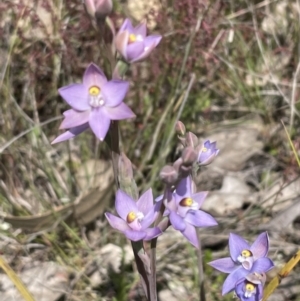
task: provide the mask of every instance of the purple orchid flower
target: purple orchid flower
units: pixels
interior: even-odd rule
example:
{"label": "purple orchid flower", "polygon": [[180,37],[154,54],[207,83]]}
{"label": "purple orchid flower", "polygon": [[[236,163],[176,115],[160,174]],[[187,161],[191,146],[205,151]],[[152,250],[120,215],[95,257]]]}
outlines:
{"label": "purple orchid flower", "polygon": [[246,278],[241,280],[237,282],[235,288],[235,292],[238,297],[241,301],[259,301],[262,299],[263,295],[263,287],[265,283],[266,279],[266,277],[265,273],[253,273],[248,275],[247,274]]}
{"label": "purple orchid flower", "polygon": [[153,205],[153,198],[152,191],[153,190],[149,189],[139,198],[137,202],[121,190],[118,190],[116,194],[116,200],[115,204],[116,210],[120,218],[109,213],[105,213],[106,218],[112,227],[118,230],[124,234],[129,240],[133,241],[146,240],[150,240],[158,236],[163,232],[157,227],[149,228],[151,224],[155,221],[161,205],[161,202],[158,202]]}
{"label": "purple orchid flower", "polygon": [[198,157],[198,161],[199,165],[206,165],[210,164],[213,160],[218,154],[219,153],[219,149],[216,148],[216,142],[212,142],[212,143],[208,140],[204,142],[199,151]]}
{"label": "purple orchid flower", "polygon": [[127,62],[131,63],[140,61],[146,58],[159,43],[162,37],[163,36],[157,35],[153,35],[147,36],[146,33],[147,28],[146,27],[146,23],[144,22],[133,28],[131,21],[127,18],[122,25],[120,29],[115,38],[115,44],[116,48],[124,58]]}
{"label": "purple orchid flower", "polygon": [[262,232],[257,238],[251,246],[240,236],[232,233],[230,233],[229,242],[229,248],[231,257],[229,257],[218,259],[209,263],[211,266],[220,271],[225,273],[229,273],[223,285],[222,294],[224,295],[228,293],[233,290],[237,282],[242,279],[246,279],[246,276],[252,273],[264,273],[268,271],[274,267],[274,263],[270,259],[266,257],[268,252],[269,246],[269,241],[267,232]]}
{"label": "purple orchid flower", "polygon": [[[190,176],[182,179],[176,187],[175,193],[168,192],[168,196],[165,202],[166,210],[164,216],[169,215],[170,222],[175,229],[180,231],[196,248],[199,248],[199,243],[195,227],[206,227],[218,225],[216,221],[212,216],[205,212],[200,210],[199,209],[206,197],[208,192],[204,192],[192,193],[192,181]],[[163,198],[160,197],[156,200],[160,200]]]}
{"label": "purple orchid flower", "polygon": [[114,80],[108,81],[102,70],[93,63],[89,65],[84,74],[82,84],[72,84],[59,89],[59,93],[72,108],[64,112],[64,119],[60,126],[60,129],[69,129],[69,130],[56,138],[51,144],[67,140],[78,135],[85,130],[90,127],[99,140],[103,141],[109,129],[111,120],[121,120],[135,117],[135,115],[127,105],[122,102],[129,88],[129,83],[121,80]]}

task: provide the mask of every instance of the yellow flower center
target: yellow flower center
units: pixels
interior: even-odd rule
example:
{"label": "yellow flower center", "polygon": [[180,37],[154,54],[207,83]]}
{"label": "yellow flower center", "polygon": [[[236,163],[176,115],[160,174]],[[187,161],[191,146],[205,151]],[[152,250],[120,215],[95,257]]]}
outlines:
{"label": "yellow flower center", "polygon": [[133,43],[137,41],[137,36],[134,34],[130,34],[128,40],[128,44],[129,44]]}
{"label": "yellow flower center", "polygon": [[98,96],[100,93],[100,88],[96,86],[93,86],[89,88],[89,94],[92,96]]}
{"label": "yellow flower center", "polygon": [[253,256],[252,255],[252,252],[249,250],[243,250],[241,253],[242,256],[246,258],[249,257]]}
{"label": "yellow flower center", "polygon": [[254,290],[255,289],[255,285],[249,282],[248,282],[245,287],[247,291],[251,291],[250,292]]}
{"label": "yellow flower center", "polygon": [[127,223],[132,223],[137,217],[137,215],[133,212],[129,212],[127,216]]}
{"label": "yellow flower center", "polygon": [[180,201],[180,205],[184,207],[191,207],[193,204],[193,199],[189,198],[184,198]]}
{"label": "yellow flower center", "polygon": [[202,150],[202,152],[207,152],[209,150],[205,147],[203,147]]}

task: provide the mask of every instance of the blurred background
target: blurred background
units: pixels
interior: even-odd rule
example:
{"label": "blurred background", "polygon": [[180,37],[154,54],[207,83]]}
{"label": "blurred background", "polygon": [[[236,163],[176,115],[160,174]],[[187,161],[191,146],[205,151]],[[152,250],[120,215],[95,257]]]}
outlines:
{"label": "blurred background", "polygon": [[[129,0],[115,2],[112,20],[118,29],[125,17],[132,18],[134,25],[147,18],[149,33],[163,34],[163,40],[146,61],[132,65],[126,79],[130,81],[130,90],[125,100],[138,117],[134,121],[120,121],[122,147],[133,163],[135,176],[140,193],[152,186],[155,197],[162,193],[163,187],[157,175],[164,164],[172,162],[180,155],[179,142],[173,130],[178,118],[202,140],[216,141],[220,152],[216,160],[200,172],[196,183],[199,190],[210,190],[203,209],[215,216],[219,223],[218,227],[201,231],[205,262],[228,255],[227,243],[229,232],[235,232],[253,242],[258,233],[267,230],[270,236],[270,256],[278,267],[268,275],[273,278],[280,267],[299,249],[300,233],[300,184],[297,157],[300,147],[299,125],[300,65],[300,2],[289,0],[242,1],[170,0]],[[144,300],[129,244],[123,236],[110,228],[103,215],[106,210],[113,212],[114,194],[115,190],[109,150],[105,143],[99,143],[89,130],[70,141],[51,146],[51,142],[60,132],[58,128],[67,105],[58,94],[57,88],[80,81],[89,62],[104,65],[98,34],[93,28],[81,0],[2,0],[0,4],[0,215],[0,250],[3,257],[20,277],[38,301],[91,300]],[[170,229],[158,241],[158,288],[160,301],[199,300],[195,251],[181,234]],[[285,278],[270,300],[300,300],[299,267]],[[205,264],[207,301],[232,300],[232,295],[222,297],[220,288],[225,277]],[[6,275],[0,273],[1,301],[23,300]],[[296,149],[293,153],[289,138]]]}

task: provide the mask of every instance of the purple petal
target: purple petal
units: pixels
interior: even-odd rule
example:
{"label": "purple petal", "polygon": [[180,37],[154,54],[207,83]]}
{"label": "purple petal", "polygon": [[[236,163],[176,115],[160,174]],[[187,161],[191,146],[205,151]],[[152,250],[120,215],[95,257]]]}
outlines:
{"label": "purple petal", "polygon": [[192,199],[196,202],[198,203],[198,210],[201,207],[206,197],[207,197],[208,191],[203,191],[192,195]]}
{"label": "purple petal", "polygon": [[144,240],[150,240],[162,234],[162,231],[157,227],[153,228],[150,228],[149,230],[149,228],[145,230],[146,232],[146,238],[145,236]]}
{"label": "purple petal", "polygon": [[60,129],[68,129],[76,127],[88,122],[89,120],[89,116],[90,112],[89,110],[85,111],[76,111],[72,109],[68,110],[69,111],[64,112],[65,118],[62,122],[59,128]]}
{"label": "purple petal", "polygon": [[149,228],[150,225],[154,222],[155,218],[157,215],[154,211],[154,206],[152,206],[152,208],[144,217],[141,222],[142,228],[144,230],[148,228]]}
{"label": "purple petal", "polygon": [[144,51],[141,54],[141,55],[136,58],[131,60],[130,62],[132,63],[141,61],[146,58],[148,57],[155,47],[154,43],[153,45],[149,46],[151,47],[145,48],[144,47]]}
{"label": "purple petal", "polygon": [[105,106],[108,107],[115,107],[119,105],[124,99],[129,87],[129,82],[121,80],[114,79],[106,83],[102,88],[102,95],[105,102]]}
{"label": "purple petal", "polygon": [[267,255],[269,248],[269,240],[267,232],[264,232],[259,235],[250,248],[251,251],[254,257],[254,259],[257,259],[261,257],[265,257]]}
{"label": "purple petal", "polygon": [[147,215],[153,208],[153,197],[152,190],[151,188],[149,189],[141,195],[139,199],[136,204],[137,204],[138,210],[144,214],[145,215]]}
{"label": "purple petal", "polygon": [[144,40],[145,47],[154,47],[152,46],[156,47],[158,45],[162,38],[162,36],[158,35],[149,35],[151,36],[147,36]]}
{"label": "purple petal", "polygon": [[63,141],[68,140],[78,135],[84,131],[89,128],[89,124],[87,123],[82,125],[81,125],[68,130],[69,131],[67,131],[60,135],[55,139],[50,143],[53,144],[58,143]]}
{"label": "purple petal", "polygon": [[132,111],[125,103],[122,103],[116,107],[104,107],[105,113],[111,120],[119,120],[130,119],[136,117],[136,116]]}
{"label": "purple petal", "polygon": [[168,189],[166,193],[167,195],[166,194],[166,199],[164,199],[164,204],[167,209],[171,211],[177,211],[177,206],[175,198],[175,194],[174,194]]}
{"label": "purple petal", "polygon": [[124,232],[125,235],[129,240],[134,241],[138,241],[142,240],[146,237],[146,233],[147,232],[143,231],[127,230],[125,231]]}
{"label": "purple petal", "polygon": [[83,83],[87,90],[91,87],[93,86],[97,86],[98,87],[102,90],[103,85],[107,82],[107,79],[105,75],[101,69],[96,65],[93,63],[91,63],[87,68],[84,74],[83,79]]}
{"label": "purple petal", "polygon": [[133,27],[130,19],[126,18],[120,28],[119,31],[120,32],[127,30],[131,33],[135,32],[134,31],[134,28]]}
{"label": "purple petal", "polygon": [[126,49],[127,59],[130,62],[138,58],[143,54],[144,50],[144,42],[142,41],[138,41],[127,45]]}
{"label": "purple petal", "polygon": [[260,273],[264,272],[264,273],[268,271],[274,267],[274,264],[272,260],[266,257],[261,257],[263,258],[258,258],[253,264],[251,271],[254,272]]}
{"label": "purple petal", "polygon": [[161,207],[162,203],[162,201],[158,201],[160,202],[155,202],[154,207],[154,219],[155,221],[157,217],[160,212]]}
{"label": "purple petal", "polygon": [[91,108],[90,107],[88,100],[88,90],[84,85],[80,84],[72,84],[67,86],[66,86],[59,89],[58,91],[62,98],[74,109],[80,111],[85,111]]}
{"label": "purple petal", "polygon": [[184,219],[185,221],[191,224],[196,227],[208,227],[217,225],[217,223],[215,219],[209,214],[200,210],[194,211],[196,210],[190,210],[186,215]]}
{"label": "purple petal", "polygon": [[231,233],[230,232],[229,242],[229,246],[230,254],[233,260],[236,261],[237,261],[238,256],[240,255],[243,250],[250,250],[250,246],[249,245],[241,236]]}
{"label": "purple petal", "polygon": [[241,267],[238,268],[228,275],[223,285],[222,291],[222,295],[224,295],[234,290],[236,283],[240,280],[246,276],[249,271],[246,270]]}
{"label": "purple petal", "polygon": [[116,194],[115,207],[118,214],[122,219],[126,221],[127,220],[127,216],[129,212],[133,212],[137,213],[138,211],[138,209],[136,203],[131,197],[121,190],[119,189]]}
{"label": "purple petal", "polygon": [[99,140],[103,141],[109,129],[110,125],[110,120],[102,109],[100,106],[100,108],[96,108],[91,111],[89,119],[89,124],[92,130]]}
{"label": "purple petal", "polygon": [[105,215],[108,221],[111,226],[112,227],[122,232],[127,231],[125,230],[130,230],[130,228],[125,221],[109,213],[105,213]]}
{"label": "purple petal", "polygon": [[224,273],[230,273],[234,271],[237,267],[233,261],[230,257],[228,257],[224,258],[218,259],[208,263],[209,265],[218,270]]}
{"label": "purple petal", "polygon": [[135,35],[139,35],[143,37],[143,40],[146,36],[147,32],[147,27],[146,22],[142,22],[133,29],[135,30],[133,30]]}
{"label": "purple petal", "polygon": [[195,227],[189,224],[186,224],[186,227],[184,231],[182,231],[182,234],[188,239],[190,243],[198,249],[199,247],[199,243]]}
{"label": "purple petal", "polygon": [[127,48],[129,36],[129,32],[127,31],[122,31],[124,32],[119,32],[116,37],[114,41],[115,46],[116,48],[125,59],[126,60],[128,60],[127,55]]}
{"label": "purple petal", "polygon": [[175,195],[179,197],[176,197],[176,200],[181,201],[182,198],[187,197],[191,197],[191,190],[192,184],[191,177],[189,176],[185,178],[182,178],[179,183],[176,187]]}
{"label": "purple petal", "polygon": [[175,229],[180,231],[184,231],[186,227],[186,223],[184,222],[183,218],[179,216],[176,212],[171,211],[169,216],[170,220],[171,223],[174,228]]}

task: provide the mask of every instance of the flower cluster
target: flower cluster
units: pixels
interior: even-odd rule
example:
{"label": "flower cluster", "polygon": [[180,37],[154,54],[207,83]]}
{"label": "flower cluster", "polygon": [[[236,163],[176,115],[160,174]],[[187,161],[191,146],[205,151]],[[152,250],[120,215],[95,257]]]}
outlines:
{"label": "flower cluster", "polygon": [[[213,226],[217,225],[217,221],[209,214],[200,209],[208,193],[207,191],[195,192],[195,185],[192,178],[202,166],[210,164],[220,152],[215,143],[208,140],[201,142],[193,132],[187,132],[183,123],[178,121],[175,128],[182,146],[181,156],[174,163],[161,167],[160,178],[165,185],[164,194],[155,199],[150,188],[138,198],[137,187],[133,185],[133,174],[131,162],[124,154],[120,154],[118,163],[114,161],[114,165],[119,164],[114,170],[115,176],[121,187],[125,187],[129,194],[119,188],[116,194],[115,207],[118,217],[106,211],[105,216],[111,226],[122,233],[130,240],[136,242],[135,245],[142,245],[139,241],[149,241],[158,237],[170,226],[179,231],[195,248],[199,248],[199,241],[196,228]],[[90,128],[97,138],[102,142],[106,137],[112,121],[134,118],[136,114],[123,102],[129,88],[129,82],[122,79],[129,64],[145,60],[160,42],[162,37],[158,35],[147,36],[146,24],[142,23],[134,27],[129,19],[126,19],[117,34],[111,21],[105,22],[112,10],[113,2],[109,0],[84,0],[86,10],[92,19],[96,20],[97,26],[109,26],[113,37],[113,46],[109,57],[120,60],[112,68],[112,79],[108,79],[100,67],[92,63],[86,68],[82,82],[68,85],[59,89],[59,93],[71,108],[63,113],[64,119],[60,126],[65,132],[57,137],[52,143],[57,143],[74,137]],[[257,301],[261,300],[266,277],[265,273],[275,266],[267,256],[269,247],[268,234],[265,232],[260,234],[251,246],[241,237],[231,233],[229,240],[230,257],[219,259],[208,263],[220,272],[229,273],[223,285],[222,294],[226,294],[234,290],[237,296],[243,301]],[[140,258],[147,268],[146,256]],[[151,276],[150,265],[145,273]],[[151,283],[148,278],[144,284]]]}
{"label": "flower cluster", "polygon": [[[87,68],[83,76],[83,80],[81,84],[71,84],[59,89],[59,93],[64,100],[71,106],[71,109],[64,112],[64,119],[59,128],[68,130],[57,137],[52,143],[53,144],[67,140],[76,136],[90,128],[100,141],[104,140],[109,129],[111,121],[128,119],[136,117],[129,107],[123,102],[129,87],[129,82],[123,80],[117,79],[108,80],[102,69],[92,62]],[[129,63],[141,61],[147,57],[159,43],[162,37],[158,35],[146,36],[146,24],[142,23],[134,28],[129,20],[126,19],[120,29],[115,39],[115,46],[125,60]],[[101,1],[85,0],[86,8],[90,15],[94,15],[102,12],[104,15],[111,10],[111,1]]]}
{"label": "flower cluster", "polygon": [[269,248],[269,241],[267,232],[265,232],[260,234],[251,246],[241,237],[238,235],[231,233],[229,239],[229,243],[230,257],[218,259],[209,263],[213,267],[218,270],[225,273],[229,273],[223,285],[222,293],[223,295],[235,290],[236,295],[243,301],[252,301],[261,300],[263,291],[262,289],[266,278],[264,274],[274,267],[274,263],[267,256]]}

